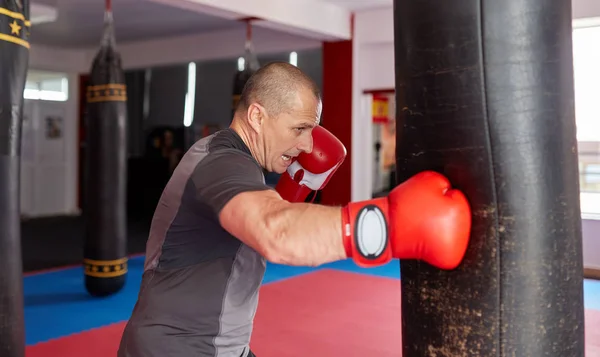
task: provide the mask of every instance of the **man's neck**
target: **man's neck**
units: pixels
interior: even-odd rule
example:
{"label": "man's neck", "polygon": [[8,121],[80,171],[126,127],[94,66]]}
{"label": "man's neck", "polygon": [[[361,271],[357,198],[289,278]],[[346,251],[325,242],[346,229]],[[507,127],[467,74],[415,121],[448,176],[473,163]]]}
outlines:
{"label": "man's neck", "polygon": [[255,160],[260,163],[259,157],[256,151],[256,142],[252,138],[251,133],[248,131],[250,130],[247,126],[243,125],[239,119],[234,119],[230,125],[230,129],[234,131],[241,139],[247,147]]}

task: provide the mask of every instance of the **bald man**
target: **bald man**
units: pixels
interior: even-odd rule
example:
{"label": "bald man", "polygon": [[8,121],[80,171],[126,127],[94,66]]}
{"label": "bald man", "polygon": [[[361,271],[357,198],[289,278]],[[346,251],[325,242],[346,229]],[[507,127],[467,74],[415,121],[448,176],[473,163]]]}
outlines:
{"label": "bald man", "polygon": [[286,63],[271,63],[256,72],[246,84],[230,128],[196,142],[183,157],[163,192],[154,215],[146,250],[145,268],[137,303],[123,334],[118,357],[240,357],[254,356],[249,347],[258,294],[267,261],[289,265],[315,266],[352,257],[359,266],[375,266],[384,264],[393,258],[421,259],[443,269],[452,269],[458,265],[465,253],[470,232],[470,207],[461,191],[451,189],[446,178],[436,172],[422,172],[397,186],[387,197],[348,203],[344,208],[284,200],[278,191],[265,184],[264,171],[282,173],[302,160],[304,179],[317,184],[323,176],[308,169],[322,166],[314,162],[333,156],[329,150],[313,150],[313,138],[322,144],[321,130],[312,130],[319,124],[322,104],[317,86],[296,67]]}
{"label": "bald man", "polygon": [[[294,65],[279,62],[266,65],[251,77],[246,85],[230,127],[198,141],[188,150],[175,170],[160,199],[154,215],[147,244],[144,272],[137,302],[123,334],[118,357],[240,357],[253,356],[249,345],[258,296],[267,260],[278,263],[312,266],[347,258],[341,238],[340,210],[305,204],[295,206],[283,200],[273,188],[265,184],[264,171],[284,173],[292,158],[312,148],[311,130],[320,122],[321,102],[318,86]],[[285,240],[280,240],[282,232],[286,232]]]}

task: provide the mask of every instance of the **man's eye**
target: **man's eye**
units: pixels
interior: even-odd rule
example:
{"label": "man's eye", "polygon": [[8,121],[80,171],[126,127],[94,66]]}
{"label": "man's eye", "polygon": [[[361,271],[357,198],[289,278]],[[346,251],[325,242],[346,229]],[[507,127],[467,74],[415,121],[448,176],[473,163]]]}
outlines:
{"label": "man's eye", "polygon": [[297,128],[294,129],[298,131],[301,132],[306,128],[302,127],[299,127]]}

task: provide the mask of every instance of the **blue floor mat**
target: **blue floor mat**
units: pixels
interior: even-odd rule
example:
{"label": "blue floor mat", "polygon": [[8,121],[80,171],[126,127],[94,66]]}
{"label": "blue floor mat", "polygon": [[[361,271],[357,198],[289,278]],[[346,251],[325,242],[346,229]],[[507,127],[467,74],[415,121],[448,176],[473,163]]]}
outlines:
{"label": "blue floor mat", "polygon": [[600,281],[596,280],[587,280],[587,278],[584,282],[584,296],[585,308],[589,309],[600,310]]}
{"label": "blue floor mat", "polygon": [[[83,269],[79,267],[29,276],[24,279],[26,338],[26,343],[29,345],[126,320],[128,319],[136,301],[142,275],[144,258],[142,256],[129,259],[129,270],[126,286],[119,292],[106,298],[93,298],[85,291]],[[399,279],[400,269],[398,261],[394,260],[384,266],[373,268],[359,268],[351,259],[323,265],[317,268],[294,267],[272,264],[268,264],[263,283],[268,284],[326,268],[376,276]],[[600,310],[600,281],[586,281],[584,285],[585,304],[587,308]]]}
{"label": "blue floor mat", "polygon": [[356,265],[351,259],[349,259],[326,264],[321,267],[326,268],[336,269],[344,271],[357,273],[364,274],[381,277],[387,277],[391,278],[400,279],[400,265],[398,260],[393,260],[387,264],[382,266],[375,267],[369,268],[362,268]]}
{"label": "blue floor mat", "polygon": [[136,258],[129,261],[129,272],[125,286],[119,293],[103,298],[93,298],[86,291],[84,285],[84,276],[82,268],[71,268],[59,271],[29,276],[24,279],[26,344],[32,344],[63,336],[128,319],[135,303],[141,281],[141,274],[143,267],[143,259]]}

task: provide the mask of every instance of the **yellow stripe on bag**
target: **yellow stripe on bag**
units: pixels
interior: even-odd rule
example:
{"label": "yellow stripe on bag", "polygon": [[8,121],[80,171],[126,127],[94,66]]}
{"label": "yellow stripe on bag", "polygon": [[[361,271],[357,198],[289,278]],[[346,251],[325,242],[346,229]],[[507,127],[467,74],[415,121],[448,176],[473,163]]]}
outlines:
{"label": "yellow stripe on bag", "polygon": [[25,20],[25,18],[23,14],[22,13],[14,12],[4,8],[0,8],[0,15],[5,15],[14,19],[21,20],[23,21],[25,26],[29,27],[31,26],[31,22],[29,20]]}
{"label": "yellow stripe on bag", "polygon": [[14,43],[18,45],[20,45],[29,49],[30,47],[29,41],[28,43],[27,41],[8,35],[4,34],[0,34],[0,41],[4,41]]}
{"label": "yellow stripe on bag", "polygon": [[110,260],[100,260],[84,259],[83,263],[85,268],[84,274],[92,277],[103,278],[112,278],[124,275],[127,273],[128,269],[127,264],[129,258],[120,258],[122,259]]}
{"label": "yellow stripe on bag", "polygon": [[[2,20],[3,25],[0,29],[0,41],[10,42],[30,49],[30,43],[22,37],[29,37],[29,27],[31,26],[31,22],[25,19],[23,14],[9,10],[5,8],[0,8],[0,16],[4,16],[8,17],[8,21],[5,23],[9,26],[6,28]],[[22,27],[25,26],[25,29]]]}

